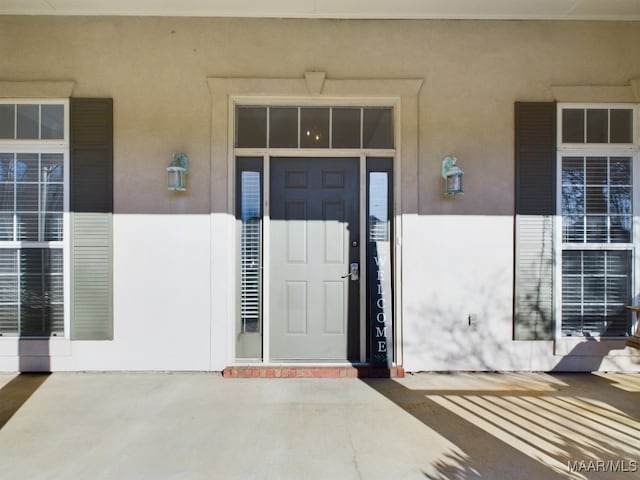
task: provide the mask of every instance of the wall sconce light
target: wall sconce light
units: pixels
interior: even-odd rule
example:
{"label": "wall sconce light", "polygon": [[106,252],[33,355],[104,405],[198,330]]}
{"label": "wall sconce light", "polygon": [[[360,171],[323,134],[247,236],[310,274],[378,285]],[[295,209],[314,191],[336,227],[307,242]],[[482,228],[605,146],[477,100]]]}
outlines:
{"label": "wall sconce light", "polygon": [[464,173],[456,164],[457,158],[450,156],[448,156],[442,160],[442,176],[444,179],[445,191],[445,195],[450,196],[459,195],[463,195],[462,180]]}
{"label": "wall sconce light", "polygon": [[186,154],[182,153],[174,153],[172,161],[166,169],[167,179],[167,189],[170,191],[186,191],[185,180],[185,174],[189,173],[189,160]]}

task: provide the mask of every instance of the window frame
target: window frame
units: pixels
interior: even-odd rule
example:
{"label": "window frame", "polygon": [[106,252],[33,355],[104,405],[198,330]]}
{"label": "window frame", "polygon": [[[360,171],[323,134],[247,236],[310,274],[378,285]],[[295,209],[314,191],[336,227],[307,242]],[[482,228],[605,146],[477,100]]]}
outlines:
{"label": "window frame", "polygon": [[[555,339],[585,341],[586,335],[575,336],[563,335],[563,318],[562,311],[563,303],[562,290],[563,286],[562,255],[565,250],[582,251],[607,251],[618,250],[631,252],[631,304],[638,304],[638,296],[635,292],[640,282],[640,139],[640,105],[633,103],[574,103],[565,102],[557,104],[556,113],[557,117],[556,182],[556,214],[554,220],[554,258],[553,271],[555,326]],[[632,237],[630,243],[590,243],[564,242],[563,236],[562,189],[562,158],[571,156],[582,157],[630,157],[632,166]],[[562,115],[564,109],[619,109],[632,109],[632,143],[562,143],[563,130]],[[631,314],[631,325],[629,334],[633,334],[637,329],[637,317]],[[623,340],[628,337],[613,337],[593,335],[593,337],[603,340]]]}
{"label": "window frame", "polygon": [[63,258],[62,274],[63,302],[63,333],[44,333],[40,335],[30,335],[24,336],[20,330],[16,333],[0,332],[0,338],[14,339],[19,338],[29,338],[33,339],[44,338],[70,338],[70,313],[71,309],[70,294],[71,243],[70,220],[70,98],[2,98],[0,104],[6,105],[62,105],[64,110],[63,121],[63,137],[59,139],[15,139],[0,138],[0,152],[19,154],[34,153],[39,155],[48,154],[61,154],[63,163],[63,179],[62,240],[49,241],[45,240],[22,240],[0,241],[0,249],[13,249],[18,250],[27,248],[50,249],[61,249]]}

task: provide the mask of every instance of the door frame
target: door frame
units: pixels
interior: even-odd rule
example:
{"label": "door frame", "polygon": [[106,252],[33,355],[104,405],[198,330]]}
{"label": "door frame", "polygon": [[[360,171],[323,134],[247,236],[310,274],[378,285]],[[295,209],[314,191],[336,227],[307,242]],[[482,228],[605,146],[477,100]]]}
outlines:
{"label": "door frame", "polygon": [[[384,156],[393,158],[393,254],[395,265],[393,273],[394,285],[394,365],[402,366],[402,216],[418,212],[418,94],[423,83],[423,79],[397,79],[387,80],[353,79],[342,80],[326,79],[325,72],[306,72],[303,78],[208,78],[207,82],[211,95],[211,184],[210,199],[212,247],[211,258],[211,313],[210,368],[215,371],[234,364],[248,364],[235,358],[235,327],[237,320],[237,302],[238,294],[235,281],[239,273],[235,260],[237,252],[235,209],[235,162],[236,156],[342,156],[358,157],[354,153],[355,149],[268,149],[235,149],[234,145],[236,105],[307,106],[384,106],[393,108],[395,150],[360,150],[361,209],[366,208],[366,157]],[[268,349],[268,328],[263,326],[263,353],[260,365],[271,364]],[[366,322],[361,322],[361,360],[366,360]],[[263,184],[268,188],[270,181],[267,168],[263,175]],[[361,251],[361,266],[366,266],[366,252],[364,247]],[[263,237],[268,241],[268,225],[263,225]],[[361,317],[366,315],[366,305],[361,303]],[[264,257],[264,268],[269,268],[268,258]],[[269,199],[269,190],[263,190],[264,198]],[[268,312],[269,304],[263,304],[263,312]],[[262,217],[269,215],[267,204]],[[367,289],[361,287],[361,298]],[[361,229],[365,228],[366,222],[361,222]],[[268,295],[264,295],[264,301],[268,302]]]}
{"label": "door frame", "polygon": [[[359,230],[360,244],[359,253],[360,275],[359,302],[359,335],[360,363],[366,363],[367,339],[366,321],[367,303],[367,281],[368,277],[367,266],[366,232],[367,222],[367,158],[393,158],[395,167],[395,150],[381,149],[377,150],[311,149],[255,149],[235,148],[234,165],[236,157],[263,157],[262,180],[263,197],[262,228],[262,364],[271,364],[270,337],[271,332],[270,311],[270,284],[271,260],[268,254],[270,250],[270,221],[271,215],[269,202],[271,190],[270,163],[272,158],[349,158],[358,159],[359,175]],[[246,364],[235,357],[235,342],[233,343],[235,363]],[[234,328],[238,325],[237,312],[234,321]],[[392,214],[395,222],[397,218],[394,211]],[[237,247],[233,257],[237,259]],[[235,165],[232,173],[235,178]],[[234,189],[234,202],[237,197]],[[256,150],[260,150],[263,154],[259,154]],[[238,295],[236,291],[236,304]],[[236,208],[234,203],[234,213]]]}

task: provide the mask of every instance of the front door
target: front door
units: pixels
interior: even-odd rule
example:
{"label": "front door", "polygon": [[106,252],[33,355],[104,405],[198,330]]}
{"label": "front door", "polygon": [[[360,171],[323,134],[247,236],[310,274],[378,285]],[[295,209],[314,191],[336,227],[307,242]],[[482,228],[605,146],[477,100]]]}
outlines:
{"label": "front door", "polygon": [[270,327],[270,347],[272,360],[299,361],[334,361],[359,360],[359,279],[357,275],[360,261],[359,192],[359,158],[272,158],[270,162]]}

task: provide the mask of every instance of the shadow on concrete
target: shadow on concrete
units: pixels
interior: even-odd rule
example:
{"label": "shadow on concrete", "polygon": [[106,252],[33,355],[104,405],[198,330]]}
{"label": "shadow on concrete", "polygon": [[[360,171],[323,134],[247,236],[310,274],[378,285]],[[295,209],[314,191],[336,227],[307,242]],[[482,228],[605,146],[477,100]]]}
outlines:
{"label": "shadow on concrete", "polygon": [[0,430],[22,406],[48,378],[49,373],[21,373],[0,389]]}
{"label": "shadow on concrete", "polygon": [[549,375],[567,387],[559,386],[559,393],[566,389],[573,395],[588,399],[593,402],[605,404],[636,419],[640,419],[640,374],[616,374],[596,373],[588,374],[573,372],[558,373],[554,372]]}
{"label": "shadow on concrete", "polygon": [[[617,381],[586,374],[543,375],[549,382],[539,382],[529,388],[523,382],[510,389],[509,374],[493,374],[497,382],[485,389],[465,389],[462,383],[448,390],[438,389],[445,374],[432,374],[434,381],[418,382],[381,379],[362,379],[364,383],[456,446],[431,465],[431,470],[423,472],[425,478],[432,480],[501,479],[610,478],[605,475],[638,471],[637,446],[640,442],[640,420],[637,402],[640,389],[640,376],[618,376],[626,390],[614,385]],[[594,470],[589,470],[591,461],[608,462],[594,475]],[[436,388],[427,388],[431,382]]]}

